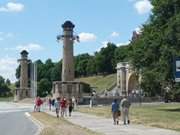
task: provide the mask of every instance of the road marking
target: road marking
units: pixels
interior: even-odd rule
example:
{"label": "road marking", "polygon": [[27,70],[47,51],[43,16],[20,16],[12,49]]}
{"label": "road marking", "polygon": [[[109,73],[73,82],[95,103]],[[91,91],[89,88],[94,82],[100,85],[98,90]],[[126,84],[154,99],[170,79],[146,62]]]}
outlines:
{"label": "road marking", "polygon": [[39,135],[42,131],[44,129],[44,125],[38,120],[33,117],[30,113],[26,112],[25,111],[25,116],[30,120],[36,125],[38,129],[36,133],[35,134],[35,135]]}
{"label": "road marking", "polygon": [[32,116],[27,112],[25,112],[25,115],[28,117]]}

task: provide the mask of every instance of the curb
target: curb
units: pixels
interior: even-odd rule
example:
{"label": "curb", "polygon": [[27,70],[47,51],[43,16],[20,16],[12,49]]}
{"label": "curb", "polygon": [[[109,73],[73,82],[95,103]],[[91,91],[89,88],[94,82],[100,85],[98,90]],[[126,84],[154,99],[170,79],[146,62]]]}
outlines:
{"label": "curb", "polygon": [[26,111],[25,116],[31,120],[38,128],[38,130],[35,134],[35,135],[39,135],[42,131],[44,129],[44,125],[38,120],[36,119],[31,115],[27,112]]}

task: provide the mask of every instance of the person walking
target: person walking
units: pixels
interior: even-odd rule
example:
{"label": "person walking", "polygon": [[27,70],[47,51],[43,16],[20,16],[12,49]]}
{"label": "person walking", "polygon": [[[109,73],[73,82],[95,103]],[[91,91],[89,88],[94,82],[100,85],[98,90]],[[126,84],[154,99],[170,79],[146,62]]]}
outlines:
{"label": "person walking", "polygon": [[111,107],[112,114],[114,125],[118,124],[117,125],[120,123],[119,122],[118,116],[119,108],[119,104],[117,103],[117,99],[113,99],[115,100],[112,102],[112,109]]}
{"label": "person walking", "polygon": [[129,109],[131,104],[130,103],[128,99],[124,96],[122,100],[121,101],[122,115],[124,123],[124,125],[129,124],[130,124],[129,115]]}
{"label": "person walking", "polygon": [[75,101],[77,101],[75,97],[73,95],[72,100],[73,106],[73,110],[76,110],[77,106],[77,102]]}
{"label": "person walking", "polygon": [[41,107],[41,106],[43,103],[43,102],[39,96],[37,99],[36,105],[38,113],[39,111],[40,113]]}
{"label": "person walking", "polygon": [[52,101],[50,97],[48,100],[49,111],[50,110],[51,112],[51,109]]}
{"label": "person walking", "polygon": [[38,111],[37,110],[37,101],[38,97],[36,95],[34,102],[34,112]]}
{"label": "person walking", "polygon": [[70,97],[68,104],[69,113],[69,117],[71,117],[71,114],[74,106],[71,98]]}
{"label": "person walking", "polygon": [[65,109],[64,113],[67,118],[68,106],[68,101],[65,97],[64,99],[65,105]]}
{"label": "person walking", "polygon": [[61,117],[65,117],[64,116],[66,112],[66,109],[67,105],[66,98],[62,98],[60,102],[61,112]]}
{"label": "person walking", "polygon": [[52,108],[51,107],[52,111],[54,111],[55,105],[54,107],[55,103],[55,99],[53,98],[51,102]]}
{"label": "person walking", "polygon": [[55,102],[54,104],[57,118],[59,118],[60,105],[60,98],[58,97]]}

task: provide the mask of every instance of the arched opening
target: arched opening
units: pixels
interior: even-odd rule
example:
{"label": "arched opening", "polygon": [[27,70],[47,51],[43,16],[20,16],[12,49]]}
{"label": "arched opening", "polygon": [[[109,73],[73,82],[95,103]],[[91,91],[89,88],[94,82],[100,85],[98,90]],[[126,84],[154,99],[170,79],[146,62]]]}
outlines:
{"label": "arched opening", "polygon": [[128,80],[128,95],[133,93],[137,93],[135,92],[139,90],[138,76],[134,73],[132,74],[131,74]]}

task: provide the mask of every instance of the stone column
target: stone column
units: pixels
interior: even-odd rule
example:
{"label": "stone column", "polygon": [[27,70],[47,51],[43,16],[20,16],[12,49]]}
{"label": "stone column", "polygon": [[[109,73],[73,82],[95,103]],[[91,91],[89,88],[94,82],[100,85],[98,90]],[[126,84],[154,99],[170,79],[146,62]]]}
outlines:
{"label": "stone column", "polygon": [[75,27],[73,23],[69,21],[67,21],[62,25],[63,31],[63,54],[62,71],[62,81],[74,81],[74,65],[73,48],[73,41],[74,43],[73,34],[73,28]]}
{"label": "stone column", "polygon": [[125,94],[126,96],[126,69],[123,65],[123,67],[121,67],[121,89],[123,97]]}
{"label": "stone column", "polygon": [[28,52],[25,50],[24,49],[21,53],[21,59],[18,60],[20,63],[21,68],[20,73],[20,92],[19,92],[21,100],[23,98],[26,98],[27,97],[29,93],[28,92],[28,61],[29,63],[28,56]]}
{"label": "stone column", "polygon": [[73,32],[73,30],[75,26],[71,21],[67,21],[63,24],[62,25],[63,31],[63,35],[58,35],[57,38],[58,41],[62,40],[63,42],[63,52],[62,69],[62,87],[62,96],[67,96],[65,97],[70,98],[75,91],[75,84],[73,83],[75,74],[74,71],[74,65],[73,48],[73,44],[76,39],[79,43],[79,37],[74,35]]}
{"label": "stone column", "polygon": [[127,74],[126,76],[127,72],[126,67],[127,63],[125,62],[120,62],[122,63],[118,63],[117,67],[118,73],[118,78],[119,76],[121,77],[117,80],[119,81],[118,84],[120,81],[120,86],[119,84],[120,88],[119,95],[122,96],[126,96],[127,94],[126,88],[126,84],[127,76],[126,78]]}
{"label": "stone column", "polygon": [[129,86],[128,85],[129,81],[128,83],[129,75],[129,69],[130,71],[129,66],[127,63],[126,68],[126,95],[129,96],[129,90],[128,92],[129,87],[128,89]]}

